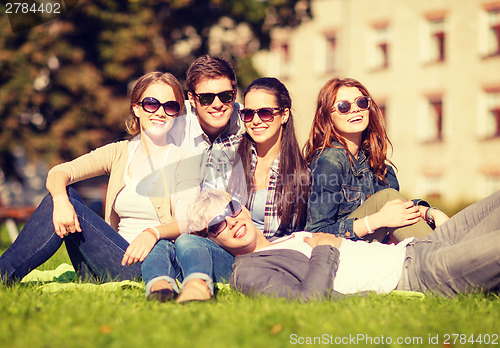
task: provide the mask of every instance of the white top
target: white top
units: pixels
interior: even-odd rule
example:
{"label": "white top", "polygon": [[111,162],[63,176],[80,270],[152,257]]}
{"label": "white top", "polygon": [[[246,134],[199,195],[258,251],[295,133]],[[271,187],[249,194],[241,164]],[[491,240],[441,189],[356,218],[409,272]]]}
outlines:
{"label": "white top", "polygon": [[374,291],[377,293],[387,293],[395,289],[401,277],[403,265],[406,255],[406,245],[411,242],[414,238],[408,238],[395,245],[393,244],[388,245],[377,242],[370,243],[362,241],[352,241],[344,238],[339,249],[340,253],[340,258],[339,267],[334,282],[334,290],[346,294],[354,293],[364,291]]}
{"label": "white top", "polygon": [[[148,227],[154,227],[161,224],[150,197],[157,184],[158,180],[162,180],[162,171],[159,170],[140,180],[136,180],[131,177],[129,168],[133,157],[138,147],[141,142],[138,141],[130,152],[127,165],[124,174],[124,180],[125,186],[118,194],[115,201],[114,206],[116,212],[120,217],[120,221],[118,225],[118,233],[130,243],[141,233]],[[170,152],[173,146],[169,145],[165,147],[165,154],[161,165],[161,169],[165,167]]]}
{"label": "white top", "polygon": [[151,199],[147,196],[138,194],[136,189],[137,183],[129,176],[125,176],[125,186],[119,193],[116,198],[114,206],[115,210],[120,216],[120,220],[118,226],[118,233],[130,243],[143,231],[149,227],[154,227],[160,225],[160,223]]}
{"label": "white top", "polygon": [[311,257],[312,249],[304,240],[307,237],[311,237],[313,233],[307,232],[295,232],[288,236],[282,237],[274,240],[270,246],[260,249],[257,251],[271,250],[286,249],[298,251],[305,255],[305,256],[309,258]]}
{"label": "white top", "polygon": [[[334,280],[333,289],[341,293],[348,294],[366,291],[374,291],[378,293],[387,293],[395,289],[400,279],[403,265],[406,255],[406,245],[411,242],[414,238],[408,238],[395,245],[389,245],[376,242],[369,243],[362,241],[354,241],[343,239],[339,249],[340,255],[339,266]],[[298,251],[310,258],[313,249],[304,241],[304,237],[311,237],[314,233],[306,232],[295,232],[292,235],[280,238],[272,242],[272,245],[257,251],[276,249],[286,249]]]}

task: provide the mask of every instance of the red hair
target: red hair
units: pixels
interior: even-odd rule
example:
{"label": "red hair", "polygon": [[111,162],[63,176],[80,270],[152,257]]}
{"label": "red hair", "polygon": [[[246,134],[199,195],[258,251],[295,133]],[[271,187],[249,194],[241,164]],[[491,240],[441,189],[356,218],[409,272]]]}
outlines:
{"label": "red hair", "polygon": [[335,141],[339,142],[346,150],[352,163],[352,155],[349,151],[345,139],[337,132],[331,119],[331,114],[335,103],[338,90],[342,87],[354,87],[358,88],[362,95],[369,97],[371,101],[369,109],[369,123],[362,135],[361,150],[365,151],[369,165],[378,178],[383,181],[387,172],[387,162],[393,165],[387,158],[387,153],[389,146],[392,150],[392,145],[387,135],[383,116],[381,110],[371,96],[367,89],[357,80],[350,78],[340,78],[336,77],[328,81],[319,92],[316,110],[309,138],[304,147],[304,156],[309,164],[316,153],[320,150],[320,154],[326,147],[339,147],[331,145]]}

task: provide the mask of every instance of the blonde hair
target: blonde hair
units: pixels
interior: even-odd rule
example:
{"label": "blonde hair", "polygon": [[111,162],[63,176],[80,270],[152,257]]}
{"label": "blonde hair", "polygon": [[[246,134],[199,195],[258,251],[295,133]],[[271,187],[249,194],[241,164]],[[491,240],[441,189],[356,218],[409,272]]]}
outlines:
{"label": "blonde hair", "polygon": [[197,197],[189,207],[187,217],[187,222],[191,233],[203,236],[205,236],[208,223],[214,218],[213,211],[213,207],[218,203],[224,201],[228,202],[232,199],[226,191],[219,189],[212,189],[210,190],[203,190]]}

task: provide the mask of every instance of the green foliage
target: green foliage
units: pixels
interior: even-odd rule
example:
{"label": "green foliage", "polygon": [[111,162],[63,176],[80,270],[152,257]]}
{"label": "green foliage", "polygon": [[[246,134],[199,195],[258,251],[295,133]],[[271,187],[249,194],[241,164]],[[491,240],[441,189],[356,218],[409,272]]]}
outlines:
{"label": "green foliage", "polygon": [[[0,131],[0,166],[7,176],[15,176],[14,168],[9,165],[16,147],[21,146],[31,158],[41,158],[51,165],[74,158],[96,147],[124,136],[124,123],[129,111],[127,93],[130,83],[145,72],[159,70],[172,72],[182,83],[187,68],[194,59],[204,53],[226,56],[237,69],[243,87],[258,76],[249,58],[257,49],[268,46],[270,29],[276,26],[294,26],[308,15],[309,0],[233,0],[229,1],[213,0],[130,1],[102,0],[98,1],[83,1],[59,18],[27,30],[12,33],[7,15],[0,17],[0,120],[2,124]],[[243,42],[235,32],[239,23],[248,23],[252,33]],[[213,37],[211,29],[216,26],[223,27],[222,35]],[[232,31],[232,42],[225,37]],[[6,10],[2,3],[0,9]]]}

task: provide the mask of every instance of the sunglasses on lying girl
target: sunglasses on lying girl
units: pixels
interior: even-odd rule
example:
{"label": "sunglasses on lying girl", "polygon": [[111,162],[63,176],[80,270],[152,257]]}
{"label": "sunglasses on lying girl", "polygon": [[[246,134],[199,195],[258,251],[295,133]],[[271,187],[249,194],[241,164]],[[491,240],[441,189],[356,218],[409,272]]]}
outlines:
{"label": "sunglasses on lying girl", "polygon": [[227,227],[226,217],[230,217],[234,218],[238,216],[242,211],[242,206],[239,202],[235,200],[231,200],[224,209],[223,213],[216,216],[208,223],[208,227],[198,233],[201,237],[206,237],[209,233],[216,237]]}
{"label": "sunglasses on lying girl", "polygon": [[180,104],[176,101],[168,101],[164,103],[160,103],[160,101],[153,97],[147,97],[137,104],[142,106],[143,110],[149,113],[153,113],[157,111],[161,107],[163,106],[165,113],[169,116],[177,116],[180,110]]}
{"label": "sunglasses on lying girl", "polygon": [[204,93],[196,94],[198,93],[193,93],[198,99],[201,105],[204,106],[211,105],[215,99],[215,97],[218,97],[221,102],[225,104],[233,102],[235,97],[235,92],[232,90],[228,90],[230,91],[226,91],[218,93]]}
{"label": "sunglasses on lying girl", "polygon": [[346,100],[342,100],[335,103],[333,111],[337,111],[340,114],[346,114],[350,112],[352,104],[355,103],[361,110],[365,110],[369,108],[371,99],[369,97],[363,96],[359,96],[353,101],[355,102],[350,102]]}
{"label": "sunglasses on lying girl", "polygon": [[260,118],[262,122],[272,122],[274,119],[274,115],[276,111],[281,111],[285,108],[275,107],[268,107],[264,108],[261,108],[256,110],[252,109],[247,109],[249,108],[239,110],[239,114],[242,121],[246,123],[251,122],[253,119],[255,114],[257,114],[259,118]]}

